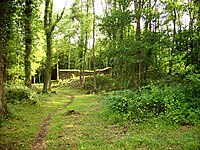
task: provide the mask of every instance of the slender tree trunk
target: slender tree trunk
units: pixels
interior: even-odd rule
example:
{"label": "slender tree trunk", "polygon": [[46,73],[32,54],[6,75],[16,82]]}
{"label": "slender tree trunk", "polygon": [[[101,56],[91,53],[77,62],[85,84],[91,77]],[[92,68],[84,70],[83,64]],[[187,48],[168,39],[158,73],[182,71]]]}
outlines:
{"label": "slender tree trunk", "polygon": [[[137,19],[136,26],[136,40],[139,41],[141,40],[141,16],[142,4],[145,2],[141,0],[134,0],[135,9],[136,15],[136,21]],[[136,69],[137,79],[136,78],[137,82],[137,87],[140,88],[141,86],[141,80],[142,80],[141,78],[142,62],[141,58],[142,52],[141,48],[138,48],[136,53],[137,53],[138,60],[139,62],[135,65],[137,65]]]}
{"label": "slender tree trunk", "polygon": [[48,93],[48,89],[51,90],[51,68],[52,50],[52,33],[54,30],[58,22],[61,20],[64,13],[65,8],[66,4],[65,5],[60,15],[57,14],[57,17],[55,21],[54,22],[52,21],[53,17],[53,0],[45,0],[45,4],[44,21],[44,26],[46,38],[47,47],[46,52],[46,63],[44,77],[44,81],[43,88],[42,92],[44,93]]}
{"label": "slender tree trunk", "polygon": [[69,48],[68,57],[68,69],[71,69],[71,50]]}
{"label": "slender tree trunk", "polygon": [[80,83],[82,86],[83,79],[82,78],[83,74],[83,70],[82,57],[83,54],[81,50],[79,57],[79,75]]}
{"label": "slender tree trunk", "polygon": [[141,38],[141,26],[140,24],[141,20],[140,22],[141,18],[141,13],[140,15],[141,11],[140,13],[141,9],[141,0],[137,1],[138,0],[135,0],[135,10],[137,14],[136,19],[137,19],[136,26],[136,40],[138,40],[138,42]]}
{"label": "slender tree trunk", "polygon": [[25,3],[25,13],[24,11],[25,15],[25,42],[26,46],[25,51],[25,86],[30,87],[31,87],[31,57],[30,57],[32,49],[32,29],[31,31],[32,25],[32,5],[33,1],[31,0],[26,0]]}
{"label": "slender tree trunk", "polygon": [[91,57],[92,53],[89,57],[88,64],[88,70],[91,70],[92,59],[92,55]]}
{"label": "slender tree trunk", "polygon": [[[84,56],[83,60],[84,58],[83,67],[83,83],[82,83],[85,89],[85,76],[86,62],[86,57],[88,46],[88,32],[86,28],[85,35],[85,41],[84,52]],[[89,15],[89,1],[87,0],[87,5],[86,3],[87,7],[87,14],[86,15],[88,19]]]}
{"label": "slender tree trunk", "polygon": [[51,74],[51,67],[52,51],[52,39],[51,35],[46,35],[47,49],[46,54],[47,58],[46,59],[46,64],[45,71],[44,80],[43,93],[47,93],[48,92],[49,84],[50,86]]}
{"label": "slender tree trunk", "polygon": [[57,81],[59,81],[59,64],[58,61],[56,67],[58,68],[56,69],[57,73]]}
{"label": "slender tree trunk", "polygon": [[93,10],[93,43],[92,48],[93,52],[94,66],[94,90],[95,94],[97,91],[97,87],[96,74],[96,58],[95,43],[95,18],[96,20],[95,11],[95,7],[94,0],[92,0]]}
{"label": "slender tree trunk", "polygon": [[176,43],[175,39],[176,33],[176,18],[177,20],[176,10],[177,9],[173,8],[173,42],[172,40],[173,43],[171,51],[170,59],[169,64],[169,73],[171,76],[173,65],[173,59],[175,51]]}
{"label": "slender tree trunk", "polygon": [[192,6],[191,6],[193,2],[191,1],[193,0],[189,0],[188,3],[190,4],[188,9],[189,11],[189,21],[190,19],[189,24],[189,37],[191,38],[188,39],[189,43],[189,48],[188,53],[190,53],[193,55],[189,57],[193,57],[191,58],[189,58],[191,64],[193,64],[195,59],[194,58],[195,58],[194,54],[196,53],[193,53],[194,45],[193,37],[192,39],[191,37],[193,36],[194,32],[194,12],[192,10]]}
{"label": "slender tree trunk", "polygon": [[83,60],[84,58],[83,67],[83,83],[82,83],[85,89],[85,76],[86,62],[86,56],[87,50],[88,38],[88,34],[86,31],[85,40],[85,45],[84,52],[84,56]]}

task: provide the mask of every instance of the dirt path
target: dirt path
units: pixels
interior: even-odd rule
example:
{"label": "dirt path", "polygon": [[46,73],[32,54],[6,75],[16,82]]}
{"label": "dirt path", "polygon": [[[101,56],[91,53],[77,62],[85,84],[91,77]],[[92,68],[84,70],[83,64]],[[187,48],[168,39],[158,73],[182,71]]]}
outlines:
{"label": "dirt path", "polygon": [[47,130],[47,126],[48,126],[50,122],[53,117],[53,115],[57,113],[59,110],[63,110],[64,109],[71,104],[74,100],[75,96],[71,95],[69,95],[70,97],[70,101],[64,105],[64,106],[57,109],[53,111],[45,118],[43,120],[40,125],[40,129],[39,133],[37,133],[36,137],[31,146],[31,150],[33,150],[42,149],[42,148],[44,145],[44,139],[47,135],[48,131]]}

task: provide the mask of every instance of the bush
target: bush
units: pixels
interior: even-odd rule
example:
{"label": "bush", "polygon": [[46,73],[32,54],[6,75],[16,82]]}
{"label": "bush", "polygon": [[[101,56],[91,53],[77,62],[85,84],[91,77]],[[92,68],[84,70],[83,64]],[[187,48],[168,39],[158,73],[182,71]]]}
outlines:
{"label": "bush", "polygon": [[37,102],[36,97],[37,99],[37,93],[33,90],[25,86],[21,85],[15,85],[11,84],[13,85],[7,85],[5,89],[5,95],[7,99],[7,102],[10,103],[31,103],[35,104]]}
{"label": "bush", "polygon": [[[97,75],[97,79],[96,77],[97,83],[97,92],[103,91],[102,90],[107,92],[110,91],[115,90],[114,79],[113,79],[108,75]],[[86,77],[86,84],[85,88],[86,90],[93,91],[94,81],[94,77],[92,76],[88,77]]]}
{"label": "bush", "polygon": [[[113,92],[104,97],[108,106],[107,109],[111,112],[107,112],[111,114],[113,113],[125,117],[126,120],[133,120],[139,122],[152,118],[162,118],[174,123],[187,124],[198,124],[200,119],[200,108],[195,106],[195,104],[191,105],[187,98],[187,89],[183,85],[175,86],[164,86],[164,87],[152,85],[144,86],[140,91],[129,91],[131,90],[123,91],[119,91]],[[197,102],[196,105],[200,105]]]}

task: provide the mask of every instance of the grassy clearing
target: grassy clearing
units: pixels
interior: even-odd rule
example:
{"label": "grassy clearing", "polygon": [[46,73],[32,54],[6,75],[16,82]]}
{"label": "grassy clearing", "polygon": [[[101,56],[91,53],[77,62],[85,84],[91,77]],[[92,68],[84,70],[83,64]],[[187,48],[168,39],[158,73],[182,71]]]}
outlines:
{"label": "grassy clearing", "polygon": [[[116,124],[104,117],[102,113],[102,109],[103,105],[100,96],[92,95],[77,95],[77,93],[73,93],[78,96],[76,96],[74,103],[70,105],[67,109],[60,111],[53,119],[49,128],[49,134],[45,141],[46,145],[46,149],[74,149],[101,150],[130,149],[130,150],[135,149],[173,149],[177,150],[179,149],[192,150],[199,149],[200,129],[199,127],[189,126],[173,126],[163,121],[156,121],[137,124],[132,123]],[[67,114],[68,110],[75,110],[76,113],[72,114]]]}
{"label": "grassy clearing", "polygon": [[[9,104],[9,109],[12,113],[14,115],[3,123],[0,129],[0,149],[29,149],[31,144],[39,130],[39,125],[46,116],[52,111],[63,106],[71,98],[66,94],[71,94],[76,96],[73,103],[65,109],[57,111],[53,116],[49,126],[47,127],[48,131],[48,135],[45,139],[43,149],[53,150],[68,149],[74,150],[78,149],[93,150],[120,150],[124,149],[128,150],[139,149],[154,149],[159,150],[161,149],[166,150],[170,149],[177,150],[196,150],[200,148],[200,126],[173,126],[163,121],[157,120],[150,122],[137,124],[128,122],[129,123],[118,124],[114,123],[112,119],[104,117],[103,108],[103,104],[100,96],[94,95],[85,95],[83,91],[64,89],[56,89],[57,94],[43,95],[39,96],[41,101],[38,106],[26,104],[14,105]],[[70,110],[74,110],[74,113],[68,113]]]}
{"label": "grassy clearing", "polygon": [[0,149],[29,149],[31,144],[35,137],[35,136],[39,131],[39,126],[43,119],[51,112],[56,109],[61,107],[68,102],[69,98],[67,90],[56,89],[57,93],[58,94],[47,94],[41,95],[38,97],[40,101],[37,105],[25,104],[8,104],[8,108],[11,115],[11,117],[3,122],[0,127]]}

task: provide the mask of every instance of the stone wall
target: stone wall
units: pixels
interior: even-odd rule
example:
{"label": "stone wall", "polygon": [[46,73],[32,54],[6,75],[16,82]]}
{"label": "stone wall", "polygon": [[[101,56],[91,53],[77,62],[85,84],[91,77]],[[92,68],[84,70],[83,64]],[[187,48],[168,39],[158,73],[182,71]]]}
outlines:
{"label": "stone wall", "polygon": [[[80,70],[71,70],[61,69],[63,70],[59,70],[59,79],[63,80],[65,79],[69,79],[75,77],[79,77],[80,75]],[[107,74],[111,74],[111,67],[106,67],[108,68],[100,69],[96,70],[97,74],[102,74],[106,75]],[[94,72],[92,71],[85,71],[85,76],[92,76]]]}

